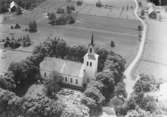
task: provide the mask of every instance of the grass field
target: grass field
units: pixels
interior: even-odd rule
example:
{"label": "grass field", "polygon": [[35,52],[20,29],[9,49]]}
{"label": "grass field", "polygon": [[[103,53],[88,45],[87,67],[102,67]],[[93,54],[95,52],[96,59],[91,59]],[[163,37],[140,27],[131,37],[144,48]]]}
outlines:
{"label": "grass field", "polygon": [[144,53],[141,60],[139,64],[139,66],[136,72],[139,73],[146,73],[152,75],[154,75],[156,78],[161,79],[165,81],[167,81],[166,79],[167,75],[167,51],[166,53],[167,47],[167,42],[166,38],[167,30],[167,22],[162,22],[151,20],[149,20],[148,22],[149,30],[148,28],[147,42],[146,44]]}
{"label": "grass field", "polygon": [[[123,18],[110,17],[94,15],[86,14],[78,14],[77,21],[76,23],[72,25],[58,26],[53,26],[49,25],[47,20],[44,16],[43,13],[45,13],[46,9],[50,9],[52,12],[52,10],[57,8],[66,4],[64,1],[56,0],[58,1],[49,0],[43,3],[32,11],[26,11],[24,15],[18,16],[12,16],[6,15],[6,21],[4,21],[1,25],[0,32],[2,33],[1,38],[1,39],[6,37],[7,35],[11,35],[11,34],[17,37],[28,33],[23,31],[27,26],[28,23],[32,20],[37,20],[38,26],[38,31],[37,33],[29,34],[33,42],[32,46],[28,48],[19,48],[19,50],[24,50],[29,51],[31,52],[35,46],[39,44],[45,40],[49,37],[59,36],[66,40],[69,45],[73,45],[77,44],[87,46],[90,40],[90,36],[91,32],[94,32],[95,42],[97,46],[110,50],[112,50],[117,53],[123,56],[127,61],[127,65],[132,61],[137,52],[139,43],[138,38],[138,34],[137,27],[139,22],[135,20],[129,19],[128,20]],[[7,66],[10,62],[14,61],[18,61],[23,59],[30,54],[26,54],[25,53],[25,57],[18,57],[20,56],[24,56],[24,54],[15,54],[17,53],[13,54],[13,59],[6,59],[6,63],[7,61],[9,63],[4,66],[7,68]],[[10,29],[10,25],[14,24],[17,23],[21,24],[21,30],[12,30]],[[110,41],[112,40],[115,42],[116,46],[115,48],[110,48]],[[11,56],[7,54],[6,57],[11,57]]]}

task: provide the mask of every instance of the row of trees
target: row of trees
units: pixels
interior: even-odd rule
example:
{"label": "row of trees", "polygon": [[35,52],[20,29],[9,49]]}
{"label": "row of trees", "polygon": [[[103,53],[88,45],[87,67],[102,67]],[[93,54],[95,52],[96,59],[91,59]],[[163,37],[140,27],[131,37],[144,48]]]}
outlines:
{"label": "row of trees", "polygon": [[75,23],[75,16],[73,12],[74,10],[75,12],[75,7],[72,5],[67,5],[67,7],[65,8],[58,8],[57,10],[57,14],[52,12],[53,13],[48,13],[48,16],[49,24],[54,25],[60,25],[71,24]]}
{"label": "row of trees", "polygon": [[57,18],[55,13],[48,13],[48,16],[49,24],[54,25],[60,25],[71,24],[75,23],[75,19],[73,15],[69,14],[71,15],[67,14],[69,15],[65,14],[62,14],[59,18],[58,16]]}
{"label": "row of trees", "polygon": [[9,47],[13,49],[15,49],[21,46],[23,47],[27,47],[31,45],[31,40],[29,36],[30,35],[27,35],[16,39],[15,37],[10,37],[12,38],[9,37],[5,37],[7,38],[2,40],[2,41],[4,45],[4,48],[8,48]]}
{"label": "row of trees", "polygon": [[[38,29],[37,22],[35,20],[30,22],[29,21],[28,28],[25,29],[25,31],[29,31],[30,33],[34,33],[38,31]],[[21,25],[17,23],[15,25],[11,25],[11,27],[9,28],[14,29],[21,29]]]}

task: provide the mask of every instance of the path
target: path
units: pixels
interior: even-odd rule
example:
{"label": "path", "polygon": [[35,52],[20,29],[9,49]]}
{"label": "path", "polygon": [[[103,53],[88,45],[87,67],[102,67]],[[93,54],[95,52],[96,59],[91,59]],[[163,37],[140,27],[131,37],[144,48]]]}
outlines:
{"label": "path", "polygon": [[146,40],[147,28],[147,24],[139,17],[137,13],[138,13],[138,10],[139,6],[137,0],[135,0],[136,5],[135,14],[137,18],[141,23],[143,25],[143,29],[142,34],[140,46],[137,54],[135,58],[125,71],[124,74],[126,78],[125,80],[127,93],[128,93],[128,96],[132,93],[133,89],[133,87],[137,79],[138,79],[137,76],[134,76],[134,70],[135,70],[144,51],[145,44]]}
{"label": "path", "polygon": [[[147,28],[147,24],[139,17],[137,13],[139,8],[139,6],[137,0],[134,0],[136,4],[136,6],[135,11],[134,11],[137,18],[142,24],[143,26],[143,30],[142,34],[141,41],[138,52],[136,56],[129,66],[127,68],[124,73],[124,74],[126,77],[125,81],[126,85],[126,89],[128,94],[128,98],[129,96],[132,92],[133,91],[133,87],[135,83],[138,78],[133,76],[134,74],[133,75],[135,68],[136,70],[136,66],[137,66],[140,59],[141,59],[142,53],[143,55],[146,40]],[[101,117],[116,117],[113,115],[109,115],[104,112],[103,113]]]}

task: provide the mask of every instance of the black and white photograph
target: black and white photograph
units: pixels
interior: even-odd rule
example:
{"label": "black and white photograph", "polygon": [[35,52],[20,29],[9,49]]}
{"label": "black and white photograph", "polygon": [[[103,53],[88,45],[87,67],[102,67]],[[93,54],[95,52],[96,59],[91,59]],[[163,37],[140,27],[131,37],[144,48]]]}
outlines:
{"label": "black and white photograph", "polygon": [[0,117],[167,117],[167,0],[0,0]]}

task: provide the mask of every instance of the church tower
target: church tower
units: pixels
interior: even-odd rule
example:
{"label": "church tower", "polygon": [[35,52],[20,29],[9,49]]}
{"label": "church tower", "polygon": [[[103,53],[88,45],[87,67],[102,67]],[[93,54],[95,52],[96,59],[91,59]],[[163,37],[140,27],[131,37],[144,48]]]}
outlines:
{"label": "church tower", "polygon": [[97,72],[98,65],[98,61],[99,55],[95,53],[95,49],[94,45],[95,47],[94,41],[94,37],[93,32],[91,36],[91,41],[89,45],[88,46],[88,51],[84,57],[84,66],[85,74],[87,78],[88,83],[91,79],[95,79],[95,76]]}

